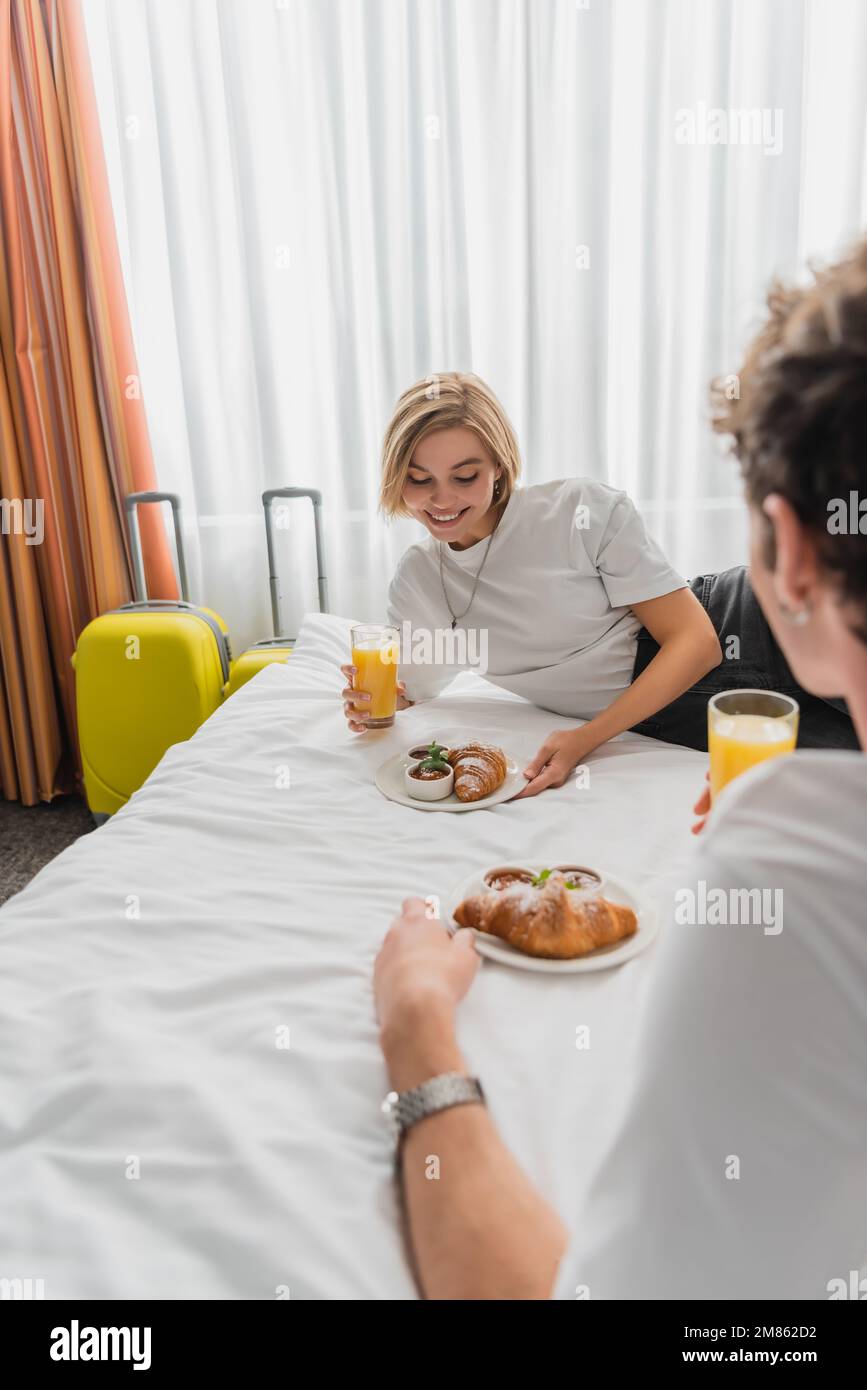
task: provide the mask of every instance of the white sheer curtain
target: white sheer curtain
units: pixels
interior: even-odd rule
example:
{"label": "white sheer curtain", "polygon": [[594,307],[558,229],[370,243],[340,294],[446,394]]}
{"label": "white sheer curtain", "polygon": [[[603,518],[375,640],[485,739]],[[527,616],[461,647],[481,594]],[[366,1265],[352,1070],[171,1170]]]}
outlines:
{"label": "white sheer curtain", "polygon": [[[492,383],[519,432],[528,483],[582,472],[630,490],[673,560],[687,574],[740,562],[745,550],[737,477],[706,426],[709,376],[735,368],[772,272],[792,273],[806,254],[830,255],[860,231],[867,213],[867,6],[860,0],[286,0],[83,0],[142,380],[161,484],[183,494],[195,596],[225,613],[238,646],[270,631],[259,495],[266,485],[313,484],[324,492],[332,610],[372,621],[382,615],[388,577],[399,552],[422,532],[412,523],[385,525],[376,511],[379,441],[396,397],[412,380],[443,369],[471,369]],[[299,511],[281,539],[290,632],[316,596],[309,518]],[[710,143],[712,109],[763,111],[783,143]],[[679,142],[683,112],[693,113],[696,143]]]}

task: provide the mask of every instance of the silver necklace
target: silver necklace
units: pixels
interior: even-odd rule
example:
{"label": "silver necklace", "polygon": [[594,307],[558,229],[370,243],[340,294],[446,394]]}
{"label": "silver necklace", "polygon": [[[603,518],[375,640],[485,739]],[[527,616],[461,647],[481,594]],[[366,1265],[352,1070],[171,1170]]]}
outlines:
{"label": "silver necklace", "polygon": [[483,569],[485,565],[496,530],[496,525],[489,538],[482,560],[475,578],[469,602],[462,613],[456,615],[450,604],[445,586],[443,568],[443,560],[444,542],[439,543],[439,567],[442,590],[445,601],[452,618],[451,629],[455,629],[458,621],[464,618],[472,605]]}

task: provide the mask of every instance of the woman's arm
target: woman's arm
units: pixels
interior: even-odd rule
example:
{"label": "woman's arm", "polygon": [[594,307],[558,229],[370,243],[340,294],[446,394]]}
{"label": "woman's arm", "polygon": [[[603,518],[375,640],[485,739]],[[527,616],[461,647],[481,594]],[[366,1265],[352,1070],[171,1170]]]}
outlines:
{"label": "woman's arm", "polygon": [[404,704],[398,703],[398,709],[437,697],[450,683],[461,668],[440,661],[443,651],[430,616],[426,610],[424,570],[420,576],[415,572],[419,562],[418,556],[410,552],[401,560],[389,587],[386,622],[400,634],[401,659],[398,673]]}
{"label": "woman's arm", "polygon": [[557,732],[548,738],[524,771],[529,780],[519,796],[534,795],[548,787],[562,785],[574,767],[604,742],[649,718],[681,695],[722,660],[722,652],[717,635],[707,614],[691,590],[682,588],[658,598],[630,605],[635,615],[659,645],[660,650],[634,682],[603,711],[579,729]]}

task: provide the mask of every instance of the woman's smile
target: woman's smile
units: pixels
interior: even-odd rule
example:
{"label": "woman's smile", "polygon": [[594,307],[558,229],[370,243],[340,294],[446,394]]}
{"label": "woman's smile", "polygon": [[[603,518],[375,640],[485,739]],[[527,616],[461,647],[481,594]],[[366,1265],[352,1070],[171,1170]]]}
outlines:
{"label": "woman's smile", "polygon": [[471,508],[466,506],[449,512],[438,512],[424,507],[424,514],[430,522],[440,530],[451,530],[457,528]]}

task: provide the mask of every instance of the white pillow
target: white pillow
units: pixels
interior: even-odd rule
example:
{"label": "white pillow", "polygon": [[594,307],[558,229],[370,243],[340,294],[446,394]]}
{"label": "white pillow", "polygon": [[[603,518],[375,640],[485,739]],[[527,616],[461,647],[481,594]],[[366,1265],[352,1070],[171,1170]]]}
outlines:
{"label": "white pillow", "polygon": [[319,658],[335,668],[351,661],[351,629],[360,621],[327,613],[309,612],[304,615],[294,651],[313,658]]}

